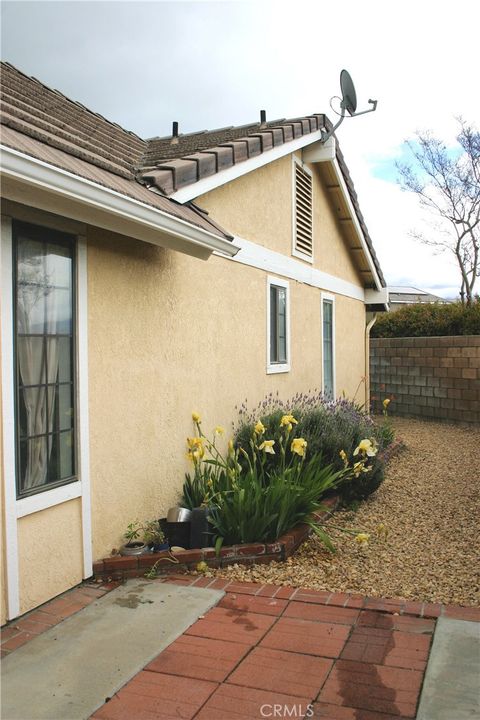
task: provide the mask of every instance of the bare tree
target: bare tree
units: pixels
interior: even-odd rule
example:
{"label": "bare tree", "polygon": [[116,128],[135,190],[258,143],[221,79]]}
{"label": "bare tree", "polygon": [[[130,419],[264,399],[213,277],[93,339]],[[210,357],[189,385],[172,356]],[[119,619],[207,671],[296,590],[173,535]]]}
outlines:
{"label": "bare tree", "polygon": [[452,150],[430,132],[416,133],[415,140],[406,142],[414,159],[413,163],[397,163],[402,189],[416,194],[421,206],[432,212],[438,219],[431,227],[435,232],[434,236],[416,232],[411,233],[415,238],[439,251],[453,253],[461,274],[460,296],[463,303],[471,304],[474,297],[474,286],[480,272],[480,133],[474,125],[469,125],[459,117],[458,149]]}

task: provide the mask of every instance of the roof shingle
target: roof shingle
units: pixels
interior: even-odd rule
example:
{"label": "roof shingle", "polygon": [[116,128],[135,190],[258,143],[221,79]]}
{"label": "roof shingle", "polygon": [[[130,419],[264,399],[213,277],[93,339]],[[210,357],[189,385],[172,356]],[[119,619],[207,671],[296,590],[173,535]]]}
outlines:
{"label": "roof shingle", "polygon": [[[314,114],[299,118],[278,120],[187,134],[176,137],[158,137],[145,140],[26,75],[7,63],[1,62],[1,124],[7,128],[2,131],[2,142],[6,145],[152,206],[229,239],[230,235],[190,203],[181,205],[167,198],[178,190],[293,140],[332,126],[325,114]],[[381,283],[385,283],[358,201],[357,195],[345,161],[337,142],[336,149],[337,159]]]}
{"label": "roof shingle", "polygon": [[133,133],[129,132],[42,84],[36,79],[28,77],[9,64],[1,62],[1,143],[6,146],[150,206],[230,241],[233,237],[191,203],[182,205],[148,189],[144,183],[138,181],[137,172],[147,143]]}

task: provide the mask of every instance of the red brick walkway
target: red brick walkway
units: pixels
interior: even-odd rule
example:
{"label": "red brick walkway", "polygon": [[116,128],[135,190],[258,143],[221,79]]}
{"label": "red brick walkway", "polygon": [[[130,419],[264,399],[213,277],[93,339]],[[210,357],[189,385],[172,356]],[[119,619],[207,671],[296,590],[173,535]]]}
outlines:
{"label": "red brick walkway", "polygon": [[227,593],[220,603],[192,626],[139,673],[92,716],[99,720],[210,720],[313,717],[334,720],[398,720],[415,717],[436,620],[440,616],[480,621],[480,609],[407,602],[400,600],[381,600],[360,596],[245,583],[240,584],[200,577],[179,576],[164,578],[165,582],[225,589]]}

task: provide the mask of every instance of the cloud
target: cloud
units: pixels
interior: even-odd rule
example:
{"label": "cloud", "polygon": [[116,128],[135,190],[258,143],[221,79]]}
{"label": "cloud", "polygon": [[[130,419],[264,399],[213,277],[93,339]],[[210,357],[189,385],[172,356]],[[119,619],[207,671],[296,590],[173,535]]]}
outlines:
{"label": "cloud", "polygon": [[386,275],[390,282],[401,276],[426,289],[434,283],[454,287],[459,283],[452,263],[410,240],[407,232],[421,221],[417,205],[393,184],[392,159],[402,154],[402,143],[418,129],[430,128],[451,145],[456,133],[455,115],[462,114],[471,121],[480,116],[480,95],[477,91],[479,5],[468,0],[457,0],[453,11],[432,0],[408,0],[395,4],[371,0],[330,4],[298,0],[294,3],[257,1],[253,2],[2,2],[2,56],[29,74],[144,137],[170,134],[173,119],[180,122],[180,133],[256,121],[262,108],[270,119],[327,111],[334,118],[329,103],[332,96],[339,94],[339,72],[344,67],[350,71],[356,86],[359,110],[367,109],[369,97],[378,100],[377,112],[345,120],[337,133],[360,198],[360,203]]}

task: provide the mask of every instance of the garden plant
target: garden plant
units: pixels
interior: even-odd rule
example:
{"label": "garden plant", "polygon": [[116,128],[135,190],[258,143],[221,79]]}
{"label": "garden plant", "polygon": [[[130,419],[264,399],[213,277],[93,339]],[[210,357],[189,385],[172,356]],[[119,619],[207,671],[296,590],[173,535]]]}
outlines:
{"label": "garden plant", "polygon": [[[223,428],[216,427],[210,440],[202,430],[201,419],[197,413],[192,414],[197,435],[187,440],[188,450],[187,455],[193,464],[193,472],[186,475],[183,491],[182,504],[191,508],[205,505],[209,507],[211,525],[217,548],[223,543],[272,542],[299,523],[307,523],[330,550],[334,550],[333,542],[313,516],[315,512],[322,509],[322,500],[327,492],[338,491],[348,494],[345,488],[355,487],[354,495],[365,496],[375,489],[383,478],[382,466],[377,457],[379,446],[376,429],[369,417],[350,401],[327,402],[317,394],[297,395],[288,405],[271,395],[249,414],[244,404],[240,410],[240,421],[225,451],[219,449],[219,437],[224,434]],[[358,531],[347,529],[349,533],[359,536]]]}

